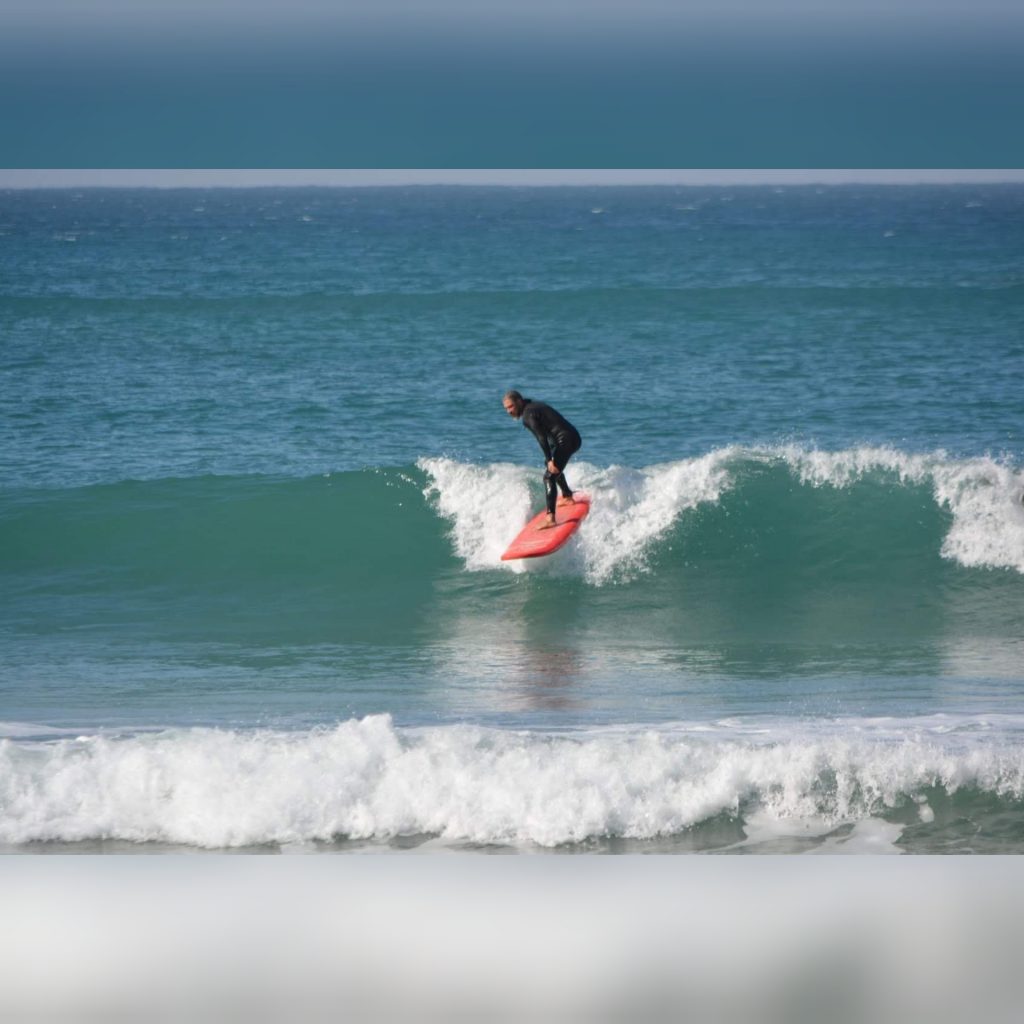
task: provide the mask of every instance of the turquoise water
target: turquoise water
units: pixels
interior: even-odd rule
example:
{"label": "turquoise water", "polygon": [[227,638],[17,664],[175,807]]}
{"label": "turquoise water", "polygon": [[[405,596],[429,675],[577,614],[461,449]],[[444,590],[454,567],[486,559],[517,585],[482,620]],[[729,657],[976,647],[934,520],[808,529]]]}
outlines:
{"label": "turquoise water", "polygon": [[[1020,386],[1024,361],[1024,187],[486,188],[0,191],[0,842],[17,851],[39,842],[203,847],[443,843],[485,849],[859,849],[1020,851],[1024,846],[1024,521]],[[509,386],[553,403],[585,438],[568,479],[594,496],[593,514],[568,548],[542,563],[500,563],[503,547],[542,500],[540,450],[499,404]]]}

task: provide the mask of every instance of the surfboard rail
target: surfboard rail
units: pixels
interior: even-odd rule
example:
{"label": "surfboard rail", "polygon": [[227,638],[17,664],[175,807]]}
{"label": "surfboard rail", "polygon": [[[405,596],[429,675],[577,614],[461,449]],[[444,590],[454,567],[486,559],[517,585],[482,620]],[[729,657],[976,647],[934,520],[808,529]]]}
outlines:
{"label": "surfboard rail", "polygon": [[590,511],[590,496],[583,494],[576,494],[571,504],[560,500],[556,508],[556,525],[546,529],[540,529],[547,519],[546,509],[534,516],[520,532],[501,556],[503,561],[547,556],[560,549],[577,530]]}

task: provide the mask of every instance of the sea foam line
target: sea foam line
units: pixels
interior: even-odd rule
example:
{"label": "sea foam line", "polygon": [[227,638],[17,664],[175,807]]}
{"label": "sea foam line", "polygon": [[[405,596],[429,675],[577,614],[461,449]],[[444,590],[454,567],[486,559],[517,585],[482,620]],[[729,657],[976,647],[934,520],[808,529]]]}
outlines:
{"label": "sea foam line", "polygon": [[404,835],[431,834],[448,841],[551,847],[598,837],[649,838],[675,834],[722,814],[742,819],[753,811],[779,822],[814,819],[830,823],[857,821],[906,805],[928,821],[927,795],[935,786],[951,794],[965,786],[1014,801],[1024,800],[1024,745],[1014,736],[913,730],[874,737],[868,732],[789,736],[778,726],[763,736],[728,737],[725,727],[708,736],[685,731],[633,727],[611,732],[556,734],[516,732],[462,725],[402,730],[383,714],[303,733],[194,729],[116,738],[100,736],[45,742],[0,741],[0,843],[111,838],[214,848],[348,838],[381,840]]}

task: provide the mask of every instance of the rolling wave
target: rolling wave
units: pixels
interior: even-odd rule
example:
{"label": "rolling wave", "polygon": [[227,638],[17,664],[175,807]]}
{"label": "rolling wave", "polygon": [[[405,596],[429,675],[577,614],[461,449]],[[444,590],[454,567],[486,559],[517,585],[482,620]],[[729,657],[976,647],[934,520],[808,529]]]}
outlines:
{"label": "rolling wave", "polygon": [[[901,568],[914,574],[938,572],[943,560],[964,568],[1001,569],[1024,575],[1024,472],[1008,462],[991,458],[955,459],[944,453],[910,454],[889,448],[860,448],[836,452],[783,446],[759,448],[724,447],[700,457],[639,469],[574,463],[570,475],[573,485],[592,494],[592,514],[563,561],[595,585],[675,569],[683,572],[713,565],[718,572],[747,573],[768,566],[802,575],[863,578],[873,573],[882,582]],[[429,477],[427,492],[450,525],[456,551],[470,569],[493,567],[504,545],[531,507],[531,473],[508,466],[471,466],[444,459],[424,459],[419,464]]]}
{"label": "rolling wave", "polygon": [[1019,821],[1024,804],[1024,752],[1018,722],[993,717],[805,724],[777,721],[744,727],[731,722],[655,729],[636,726],[561,733],[507,731],[464,725],[407,729],[381,714],[303,733],[198,729],[121,736],[91,735],[42,741],[0,740],[0,843],[118,839],[217,848],[273,844],[437,837],[445,842],[550,847],[614,839],[647,840],[683,835],[703,827],[710,845],[731,846],[770,834],[818,838],[861,823],[888,827],[890,843],[905,829],[942,828],[960,815],[1001,809]]}
{"label": "rolling wave", "polygon": [[881,588],[894,579],[928,580],[953,570],[984,570],[1018,579],[1024,572],[1024,470],[994,458],[955,459],[942,453],[910,454],[887,448],[857,448],[837,453],[793,447],[725,448],[698,457],[642,468],[573,462],[569,475],[573,486],[592,494],[592,513],[573,541],[553,558],[530,563],[500,563],[502,550],[543,500],[539,471],[510,464],[475,465],[446,458],[424,458],[415,467],[345,472],[315,478],[215,477],[126,482],[72,489],[7,491],[0,499],[0,568],[11,582],[35,586],[81,580],[112,587],[128,584],[244,587],[295,584],[364,588],[386,581],[409,582],[460,570],[574,577],[593,587],[670,576],[722,575],[745,579],[773,573],[807,581],[861,582]]}

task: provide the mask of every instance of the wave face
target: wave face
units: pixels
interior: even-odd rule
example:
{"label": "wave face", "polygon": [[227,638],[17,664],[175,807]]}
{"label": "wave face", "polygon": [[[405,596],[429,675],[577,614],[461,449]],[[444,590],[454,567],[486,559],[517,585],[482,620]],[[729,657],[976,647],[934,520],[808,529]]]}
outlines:
{"label": "wave face", "polygon": [[[890,448],[860,448],[835,452],[784,446],[765,448],[726,447],[700,457],[639,469],[615,466],[604,470],[578,461],[570,474],[575,486],[592,493],[593,510],[575,548],[574,566],[595,585],[662,570],[668,565],[688,567],[710,562],[744,571],[763,561],[810,575],[887,575],[894,563],[916,562],[915,570],[931,568],[940,557],[965,568],[1009,569],[1024,575],[1024,471],[991,458],[958,460],[943,453],[909,454]],[[508,466],[470,467],[443,459],[424,459],[419,465],[428,473],[438,509],[452,522],[455,548],[470,569],[490,567],[530,507],[527,475]]]}
{"label": "wave face", "polygon": [[539,473],[509,464],[473,465],[446,459],[423,459],[416,468],[338,473],[302,480],[250,477],[132,482],[61,491],[9,491],[0,512],[0,554],[9,620],[27,629],[133,622],[153,630],[258,630],[287,639],[410,638],[427,613],[444,615],[446,600],[472,606],[495,581],[519,578],[555,598],[567,584],[582,588],[576,600],[604,605],[601,593],[616,591],[619,611],[649,599],[679,610],[719,607],[722,621],[775,622],[779,609],[830,603],[837,620],[901,614],[911,632],[922,615],[954,594],[956,614],[991,632],[1012,634],[1024,600],[1024,472],[1008,462],[866,448],[835,452],[783,447],[757,449],[727,447],[699,457],[643,468],[572,463],[570,482],[593,495],[593,511],[573,542],[550,559],[502,564],[500,554],[542,498]]}
{"label": "wave face", "polygon": [[[0,562],[10,583],[11,615],[31,628],[34,618],[72,625],[133,624],[157,636],[181,630],[229,637],[280,627],[277,636],[299,640],[316,636],[332,624],[345,633],[369,638],[395,627],[409,628],[405,614],[422,601],[439,569],[452,560],[435,520],[405,473],[368,471],[304,480],[262,478],[206,478],[125,483],[60,491],[14,493],[5,502],[0,539]],[[392,603],[396,589],[405,594],[403,602]]]}
{"label": "wave face", "polygon": [[0,842],[119,840],[216,848],[292,843],[437,839],[445,843],[547,847],[674,838],[680,843],[712,848],[793,844],[869,845],[967,843],[976,835],[952,836],[959,819],[1002,813],[1016,834],[1024,832],[1024,753],[1020,721],[997,716],[955,720],[941,715],[910,722],[862,720],[805,724],[762,722],[756,728],[729,722],[657,729],[627,728],[558,733],[514,732],[463,725],[402,730],[385,714],[308,732],[174,730],[148,735],[71,737],[32,743],[13,738],[0,739]]}

